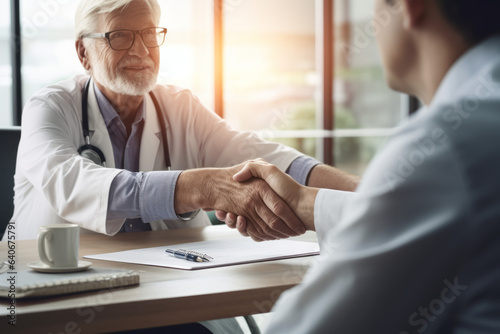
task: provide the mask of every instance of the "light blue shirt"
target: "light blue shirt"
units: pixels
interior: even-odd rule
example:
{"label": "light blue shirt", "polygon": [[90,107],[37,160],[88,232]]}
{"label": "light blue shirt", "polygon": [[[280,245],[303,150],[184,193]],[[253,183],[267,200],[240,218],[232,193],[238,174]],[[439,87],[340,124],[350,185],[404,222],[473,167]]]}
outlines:
{"label": "light blue shirt", "polygon": [[[116,168],[124,169],[124,171],[116,176],[111,185],[109,198],[107,219],[118,219],[128,218],[124,224],[124,231],[134,231],[150,229],[140,222],[147,223],[163,219],[168,220],[178,220],[174,207],[174,198],[176,182],[181,171],[169,171],[139,172],[138,165],[142,132],[144,121],[144,104],[140,105],[135,119],[132,125],[130,136],[128,136],[125,127],[118,114],[96,85],[94,86],[97,101],[109,133],[113,149]],[[310,157],[302,156],[293,161],[286,172],[298,182],[305,185],[309,174],[313,167],[321,162]]]}
{"label": "light blue shirt", "polygon": [[417,112],[391,139],[383,151],[371,162],[356,193],[320,190],[316,198],[314,218],[322,253],[299,286],[284,293],[274,308],[275,313],[267,333],[357,333],[446,333],[469,334],[500,333],[500,50],[500,36],[488,40],[470,50],[455,63],[444,78],[431,104]]}

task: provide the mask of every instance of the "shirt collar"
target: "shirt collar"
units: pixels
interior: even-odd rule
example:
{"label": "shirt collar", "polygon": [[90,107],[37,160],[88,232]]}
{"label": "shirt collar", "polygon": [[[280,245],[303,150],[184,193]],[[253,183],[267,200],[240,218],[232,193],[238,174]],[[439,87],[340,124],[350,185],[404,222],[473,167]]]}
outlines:
{"label": "shirt collar", "polygon": [[[99,108],[103,117],[105,123],[108,128],[112,122],[117,118],[121,121],[118,114],[114,108],[109,101],[99,89],[94,81],[94,86],[95,94]],[[135,117],[134,124],[144,119],[144,105],[145,107],[144,100],[139,107]]]}
{"label": "shirt collar", "polygon": [[500,36],[495,36],[486,40],[464,53],[452,66],[443,79],[429,107],[442,103],[445,103],[455,99],[464,83],[467,82],[481,74],[483,71],[488,69],[491,63],[498,62],[498,58],[500,54]]}

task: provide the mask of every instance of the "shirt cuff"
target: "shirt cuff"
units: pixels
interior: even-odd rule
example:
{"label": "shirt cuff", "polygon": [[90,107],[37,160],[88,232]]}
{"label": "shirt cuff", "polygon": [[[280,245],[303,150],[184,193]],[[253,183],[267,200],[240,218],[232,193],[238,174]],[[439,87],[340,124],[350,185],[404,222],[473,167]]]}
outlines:
{"label": "shirt cuff", "polygon": [[175,186],[181,171],[157,171],[145,173],[140,192],[140,200],[139,202],[142,221],[146,223],[161,220],[177,220],[179,219],[175,211],[174,204]]}
{"label": "shirt cuff", "polygon": [[289,175],[297,182],[302,185],[306,185],[310,173],[313,168],[322,163],[317,160],[307,156],[300,156],[293,161],[288,168],[286,172]]}
{"label": "shirt cuff", "polygon": [[338,225],[341,219],[343,211],[347,203],[357,196],[359,196],[357,193],[344,191],[325,189],[320,189],[316,197],[314,207],[314,222],[320,248],[326,243],[326,235]]}

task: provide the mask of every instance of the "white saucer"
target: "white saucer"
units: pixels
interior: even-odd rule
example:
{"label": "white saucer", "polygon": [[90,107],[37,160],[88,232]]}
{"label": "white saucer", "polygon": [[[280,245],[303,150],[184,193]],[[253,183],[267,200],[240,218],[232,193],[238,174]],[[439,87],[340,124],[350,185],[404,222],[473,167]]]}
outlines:
{"label": "white saucer", "polygon": [[78,265],[75,267],[50,267],[44,263],[40,261],[38,261],[34,262],[28,263],[28,266],[32,269],[39,272],[55,273],[74,272],[83,271],[87,269],[93,263],[86,261],[78,261]]}

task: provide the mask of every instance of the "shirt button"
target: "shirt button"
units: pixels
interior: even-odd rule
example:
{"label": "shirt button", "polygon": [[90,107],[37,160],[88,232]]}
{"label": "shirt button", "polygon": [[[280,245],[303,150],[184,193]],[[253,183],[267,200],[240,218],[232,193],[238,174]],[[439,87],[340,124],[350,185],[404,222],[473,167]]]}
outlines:
{"label": "shirt button", "polygon": [[131,224],[130,222],[129,227],[132,228],[133,226],[132,222]]}

